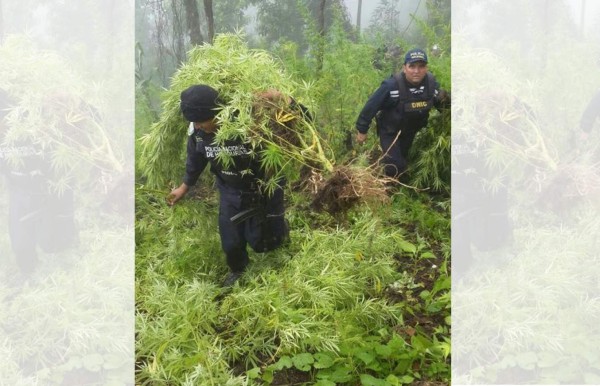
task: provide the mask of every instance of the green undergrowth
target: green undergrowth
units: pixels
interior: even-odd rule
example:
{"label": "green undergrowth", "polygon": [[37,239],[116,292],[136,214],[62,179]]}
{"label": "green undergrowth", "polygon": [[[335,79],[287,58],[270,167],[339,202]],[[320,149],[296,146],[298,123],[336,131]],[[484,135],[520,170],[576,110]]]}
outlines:
{"label": "green undergrowth", "polygon": [[[447,384],[450,378],[449,287],[446,252],[449,247],[449,210],[429,199],[400,194],[385,208],[358,207],[342,222],[306,210],[305,198],[295,193],[288,195],[288,217],[292,229],[290,244],[267,254],[250,253],[251,263],[246,273],[230,292],[224,292],[220,284],[227,272],[218,234],[216,194],[210,188],[201,188],[177,207],[166,207],[162,193],[141,189],[137,191],[136,252],[136,378],[139,385],[267,385],[300,384],[335,385],[397,385],[425,381]],[[441,209],[431,211],[431,205],[438,205]]]}

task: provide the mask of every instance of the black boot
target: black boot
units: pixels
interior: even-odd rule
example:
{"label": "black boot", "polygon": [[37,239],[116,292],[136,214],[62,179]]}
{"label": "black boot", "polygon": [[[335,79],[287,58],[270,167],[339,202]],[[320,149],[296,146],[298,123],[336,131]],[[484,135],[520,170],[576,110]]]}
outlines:
{"label": "black boot", "polygon": [[231,271],[225,279],[222,285],[222,287],[226,288],[231,287],[235,284],[236,280],[237,282],[243,274],[243,271]]}

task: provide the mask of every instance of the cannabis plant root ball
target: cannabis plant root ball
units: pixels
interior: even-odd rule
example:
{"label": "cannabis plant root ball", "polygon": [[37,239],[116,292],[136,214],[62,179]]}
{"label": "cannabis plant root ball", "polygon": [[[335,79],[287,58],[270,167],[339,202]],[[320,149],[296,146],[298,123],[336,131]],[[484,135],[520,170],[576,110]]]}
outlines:
{"label": "cannabis plant root ball", "polygon": [[335,168],[332,174],[326,178],[316,174],[311,177],[313,200],[311,204],[312,208],[319,211],[325,211],[333,215],[339,215],[344,213],[356,205],[361,202],[375,202],[384,203],[389,202],[389,197],[386,191],[386,178],[379,177],[369,168],[362,168],[350,165],[343,165]]}

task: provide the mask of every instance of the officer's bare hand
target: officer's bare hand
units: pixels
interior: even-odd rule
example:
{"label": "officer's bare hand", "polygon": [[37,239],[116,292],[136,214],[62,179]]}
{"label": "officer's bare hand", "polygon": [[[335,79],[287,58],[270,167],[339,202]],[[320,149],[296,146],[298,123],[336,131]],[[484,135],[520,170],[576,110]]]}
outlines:
{"label": "officer's bare hand", "polygon": [[362,133],[358,132],[356,136],[356,141],[357,143],[362,145],[367,139],[367,135],[366,133]]}
{"label": "officer's bare hand", "polygon": [[169,206],[173,206],[176,203],[188,193],[189,187],[184,183],[183,183],[178,187],[173,189],[167,197],[166,199]]}

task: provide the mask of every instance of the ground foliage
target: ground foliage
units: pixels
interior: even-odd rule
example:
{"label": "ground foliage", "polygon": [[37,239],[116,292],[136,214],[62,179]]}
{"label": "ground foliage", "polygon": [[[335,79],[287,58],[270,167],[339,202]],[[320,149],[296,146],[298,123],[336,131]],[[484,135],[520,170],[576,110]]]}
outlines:
{"label": "ground foliage", "polygon": [[[164,206],[162,196],[140,189],[137,196],[138,212],[136,231],[137,354],[138,380],[139,384],[173,383],[188,384],[286,384],[292,378],[320,384],[404,384],[420,380],[448,382],[449,378],[449,320],[448,231],[447,206],[427,200],[414,205],[408,216],[402,208],[416,198],[398,194],[390,207],[351,211],[346,224],[341,226],[327,216],[305,211],[305,196],[291,193],[288,216],[292,229],[290,245],[268,254],[251,254],[252,263],[240,283],[227,295],[218,285],[227,271],[222,259],[216,223],[216,194],[205,188],[198,192],[203,200],[193,200],[172,209]],[[433,235],[445,235],[436,241]]]}
{"label": "ground foliage", "polygon": [[[179,206],[168,208],[163,201],[169,181],[177,184],[183,169],[185,129],[187,125],[177,111],[179,92],[172,89],[165,94],[163,115],[152,130],[169,121],[168,129],[154,138],[146,137],[140,168],[141,182],[136,193],[136,327],[136,374],[138,384],[289,385],[295,384],[350,385],[448,384],[450,380],[449,201],[443,194],[436,197],[402,187],[382,191],[387,201],[347,206],[335,216],[310,209],[311,198],[293,177],[287,193],[287,215],[292,230],[290,244],[267,254],[252,253],[249,269],[232,291],[226,293],[218,286],[226,273],[217,227],[217,200],[212,177],[205,175]],[[353,167],[352,175],[374,173],[379,155],[374,134],[366,146],[356,149],[352,143],[354,121],[366,99],[383,78],[371,65],[373,46],[347,41],[340,25],[330,29],[325,41],[323,68],[316,73],[314,56],[302,56],[294,43],[283,43],[267,57],[275,69],[285,68],[284,83],[265,82],[272,74],[254,84],[243,85],[246,106],[253,105],[252,92],[274,86],[308,106],[314,116],[316,132],[329,152],[327,156],[340,162],[329,181],[346,178],[344,172]],[[298,167],[290,175],[314,190],[322,176],[312,172],[310,167]],[[350,185],[372,190],[377,186],[363,182]],[[253,66],[249,79],[262,71],[270,72],[259,66]],[[235,55],[220,56],[225,65],[234,62]],[[186,85],[200,82],[201,78],[187,79]],[[217,87],[223,84],[202,81]],[[450,69],[440,65],[448,76]]]}

